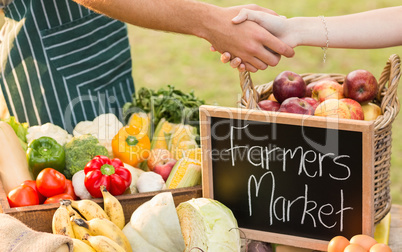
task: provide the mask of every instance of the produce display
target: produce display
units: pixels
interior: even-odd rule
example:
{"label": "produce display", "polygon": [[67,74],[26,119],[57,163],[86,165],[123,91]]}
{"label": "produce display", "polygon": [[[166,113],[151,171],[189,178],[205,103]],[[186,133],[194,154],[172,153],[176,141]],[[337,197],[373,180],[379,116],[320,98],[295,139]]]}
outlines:
{"label": "produce display", "polygon": [[[85,121],[78,123],[71,134],[59,127],[50,123],[32,126],[17,122],[13,117],[0,122],[0,139],[7,148],[0,151],[0,174],[10,207],[20,207],[44,204],[60,204],[53,215],[52,230],[54,234],[69,236],[73,241],[75,251],[181,251],[275,251],[275,245],[256,241],[242,241],[236,219],[230,209],[218,201],[205,198],[197,198],[181,203],[176,207],[171,192],[162,190],[195,186],[201,184],[201,149],[199,145],[199,119],[198,108],[205,102],[195,97],[193,93],[184,93],[169,85],[167,89],[153,90],[142,88],[133,96],[133,100],[123,106],[124,122],[120,122],[114,114],[101,114],[92,121]],[[381,108],[373,101],[378,91],[377,82],[371,74],[363,69],[348,73],[342,85],[331,79],[324,79],[307,85],[299,75],[288,70],[278,75],[273,82],[273,92],[267,100],[260,101],[258,105],[262,110],[362,120],[374,120],[381,115]],[[387,245],[380,243],[370,236],[359,235],[349,240],[343,237],[336,237],[328,244],[328,252],[342,252],[363,251],[370,252],[391,251]],[[118,196],[124,194],[146,193],[157,192],[154,197],[137,208],[131,215],[130,221],[126,222],[123,209]],[[103,207],[95,202],[92,198],[103,198]],[[9,168],[10,162],[14,168]]]}
{"label": "produce display", "polygon": [[[143,89],[137,92],[137,96],[133,95],[133,101],[123,106],[127,120],[124,124],[113,114],[101,114],[91,121],[78,122],[71,135],[65,130],[51,123],[31,126],[18,122],[12,117],[0,122],[2,146],[9,146],[0,152],[0,173],[3,185],[11,207],[17,207],[47,203],[58,203],[59,198],[83,199],[102,198],[101,185],[105,185],[107,190],[113,195],[130,194],[193,186],[201,184],[201,150],[198,143],[198,107],[205,103],[190,93],[184,93],[170,86],[166,89],[157,90]],[[33,181],[34,187],[25,185],[29,181]],[[50,190],[51,181],[56,187]],[[9,163],[13,164],[13,169],[8,168]]]}
{"label": "produce display", "polygon": [[351,72],[346,75],[342,85],[334,79],[326,78],[306,84],[303,78],[296,73],[289,71],[285,71],[277,75],[272,84],[272,94],[265,100],[259,101],[258,105],[262,110],[320,116],[370,121],[375,119],[382,114],[381,108],[374,102],[374,98],[378,95],[378,84],[376,78],[368,71],[360,69]]}

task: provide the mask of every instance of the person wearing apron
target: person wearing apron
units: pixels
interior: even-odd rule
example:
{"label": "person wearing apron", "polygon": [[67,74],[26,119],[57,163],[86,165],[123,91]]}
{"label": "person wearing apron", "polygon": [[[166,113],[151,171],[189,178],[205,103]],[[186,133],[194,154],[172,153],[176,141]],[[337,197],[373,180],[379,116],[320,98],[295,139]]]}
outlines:
{"label": "person wearing apron", "polygon": [[15,116],[19,122],[27,122],[30,126],[43,124],[49,122],[60,126],[70,132],[79,121],[90,120],[103,113],[114,113],[118,118],[122,119],[121,109],[125,103],[130,101],[134,90],[130,49],[126,25],[119,21],[94,12],[70,0],[13,0],[0,0],[0,8],[4,10],[5,22],[1,31],[0,51],[1,69],[0,84],[10,115]]}

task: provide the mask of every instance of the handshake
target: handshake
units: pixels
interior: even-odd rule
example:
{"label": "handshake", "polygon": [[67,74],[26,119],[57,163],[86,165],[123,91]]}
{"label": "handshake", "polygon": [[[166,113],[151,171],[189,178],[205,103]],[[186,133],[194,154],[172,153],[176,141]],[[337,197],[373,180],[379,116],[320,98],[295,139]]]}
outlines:
{"label": "handshake", "polygon": [[[362,12],[339,16],[326,17],[322,16],[314,17],[296,17],[288,18],[281,16],[270,10],[255,6],[242,8],[232,20],[233,25],[239,26],[248,24],[251,28],[250,21],[255,23],[260,27],[265,29],[254,29],[260,33],[256,35],[257,41],[262,43],[262,47],[258,46],[254,43],[243,46],[243,51],[249,54],[236,55],[232,52],[221,47],[217,50],[213,42],[210,50],[222,53],[221,60],[224,64],[230,62],[231,67],[236,68],[240,71],[246,71],[255,72],[278,64],[282,55],[288,57],[293,57],[294,53],[293,48],[302,45],[320,47],[324,49],[324,63],[326,56],[326,51],[327,47],[336,48],[363,49],[382,48],[402,45],[402,34],[398,30],[400,26],[396,25],[391,25],[391,21],[402,25],[402,6],[398,6],[378,9]],[[247,36],[244,34],[238,34],[238,36]],[[254,55],[249,55],[251,51]]]}
{"label": "handshake", "polygon": [[[247,70],[251,72],[256,72],[258,69],[263,70],[269,66],[274,66],[278,64],[282,55],[288,57],[292,57],[294,53],[293,47],[297,46],[296,37],[292,36],[290,29],[291,27],[288,26],[286,17],[280,16],[276,13],[270,10],[255,10],[244,8],[231,20],[233,24],[238,25],[244,22],[249,21],[254,22],[268,31],[268,36],[262,39],[264,49],[256,53],[254,62],[245,62],[240,57],[236,57],[229,52],[223,52],[221,56],[221,60],[224,64],[230,62],[231,67],[236,68],[241,72]],[[217,51],[212,44],[211,51]]]}

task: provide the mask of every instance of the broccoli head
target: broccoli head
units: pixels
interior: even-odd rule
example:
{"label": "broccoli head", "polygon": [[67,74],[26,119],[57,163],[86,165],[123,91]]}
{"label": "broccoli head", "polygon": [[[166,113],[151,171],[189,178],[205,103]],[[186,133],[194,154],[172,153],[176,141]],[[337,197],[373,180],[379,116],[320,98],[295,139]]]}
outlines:
{"label": "broccoli head", "polygon": [[64,175],[70,180],[74,174],[79,171],[84,169],[87,163],[95,157],[95,156],[100,155],[108,156],[108,151],[105,146],[99,144],[99,140],[95,137],[90,134],[82,135],[81,136],[75,137],[69,142],[65,144],[64,149],[65,147],[66,167],[64,171]]}

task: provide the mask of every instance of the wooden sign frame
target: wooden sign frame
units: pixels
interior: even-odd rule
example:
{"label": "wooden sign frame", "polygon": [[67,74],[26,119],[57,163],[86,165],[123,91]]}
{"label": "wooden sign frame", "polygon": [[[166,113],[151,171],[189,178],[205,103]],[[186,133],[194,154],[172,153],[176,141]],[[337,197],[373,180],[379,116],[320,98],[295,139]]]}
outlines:
{"label": "wooden sign frame", "polygon": [[[211,154],[212,149],[211,140],[211,118],[219,118],[236,119],[252,121],[303,126],[361,132],[362,134],[362,171],[363,175],[362,180],[362,234],[373,235],[374,231],[374,128],[374,122],[342,119],[294,114],[263,111],[240,108],[234,108],[204,105],[200,107],[200,125],[202,153],[202,181],[203,197],[214,199],[213,168],[214,170]],[[326,251],[328,244],[328,240],[315,239],[251,229],[239,227],[248,239],[263,241],[274,243],[317,250]]]}

